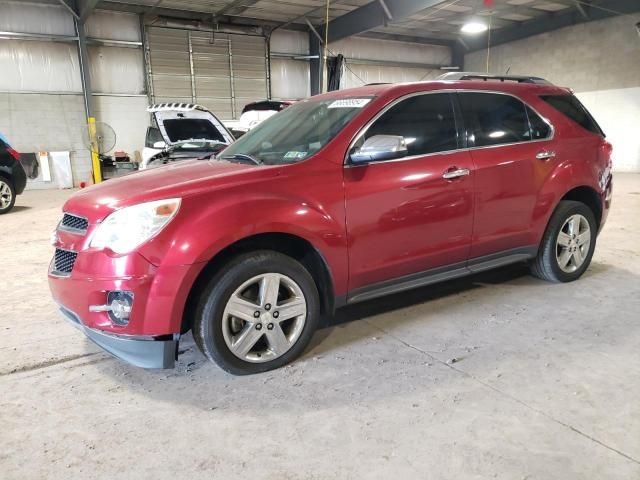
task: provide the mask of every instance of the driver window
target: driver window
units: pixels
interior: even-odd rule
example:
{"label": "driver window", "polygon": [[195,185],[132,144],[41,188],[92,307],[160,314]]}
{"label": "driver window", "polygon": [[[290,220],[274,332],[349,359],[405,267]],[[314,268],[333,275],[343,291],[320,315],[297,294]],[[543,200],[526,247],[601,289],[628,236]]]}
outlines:
{"label": "driver window", "polygon": [[375,135],[398,135],[404,137],[408,151],[408,156],[421,155],[452,150],[457,148],[457,133],[453,109],[449,93],[439,93],[437,94],[425,94],[414,96],[400,102],[391,108],[372,124],[365,134],[361,137],[356,146],[360,147],[365,140]]}

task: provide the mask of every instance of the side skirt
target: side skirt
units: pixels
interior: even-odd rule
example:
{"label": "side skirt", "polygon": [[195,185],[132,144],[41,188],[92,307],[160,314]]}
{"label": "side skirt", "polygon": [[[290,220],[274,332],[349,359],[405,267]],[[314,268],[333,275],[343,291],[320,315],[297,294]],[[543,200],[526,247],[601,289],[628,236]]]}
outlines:
{"label": "side skirt", "polygon": [[443,267],[436,268],[358,288],[349,293],[346,298],[346,304],[352,304],[391,294],[400,292],[473,274],[530,259],[537,255],[538,246],[528,246],[510,250],[472,259]]}

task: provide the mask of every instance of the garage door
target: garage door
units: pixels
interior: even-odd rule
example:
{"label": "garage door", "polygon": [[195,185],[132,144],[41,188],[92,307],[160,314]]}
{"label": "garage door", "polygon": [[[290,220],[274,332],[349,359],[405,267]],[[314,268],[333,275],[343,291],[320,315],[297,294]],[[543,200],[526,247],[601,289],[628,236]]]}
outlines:
{"label": "garage door", "polygon": [[269,98],[266,65],[266,43],[264,38],[254,36],[211,33],[159,27],[146,28],[147,54],[150,94],[154,103],[169,102],[198,103],[210,109],[221,119],[238,119],[244,105],[253,101]]}

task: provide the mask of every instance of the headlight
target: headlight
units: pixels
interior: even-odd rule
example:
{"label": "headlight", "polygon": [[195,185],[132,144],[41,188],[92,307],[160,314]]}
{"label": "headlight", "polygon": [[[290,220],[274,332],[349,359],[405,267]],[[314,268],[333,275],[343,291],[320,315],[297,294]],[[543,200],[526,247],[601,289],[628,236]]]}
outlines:
{"label": "headlight", "polygon": [[109,248],[113,251],[121,254],[130,252],[138,246],[151,238],[159,232],[171,221],[178,211],[181,201],[180,197],[144,203],[118,210],[109,215],[97,228],[89,246],[99,248]]}

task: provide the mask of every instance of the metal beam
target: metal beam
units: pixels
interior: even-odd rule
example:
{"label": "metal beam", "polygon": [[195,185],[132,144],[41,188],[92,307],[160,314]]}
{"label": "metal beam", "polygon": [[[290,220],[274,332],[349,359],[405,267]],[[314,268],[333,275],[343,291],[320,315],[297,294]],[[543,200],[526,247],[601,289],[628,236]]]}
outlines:
{"label": "metal beam", "polygon": [[307,24],[309,28],[311,33],[313,33],[320,43],[322,44],[323,42],[322,36],[319,33],[309,20],[306,18],[304,19]]}
{"label": "metal beam", "polygon": [[[381,4],[378,0],[375,0],[369,3],[335,19],[329,22],[329,33],[328,37],[329,43],[351,36],[362,33],[374,28],[386,25],[388,21],[387,13]],[[436,6],[445,2],[447,0],[399,0],[392,2],[387,2],[387,9],[395,22],[399,21],[409,16],[428,8]],[[324,30],[324,26],[320,29]]]}
{"label": "metal beam", "polygon": [[[626,0],[609,0],[609,2],[591,5],[590,14],[587,19],[575,9],[564,13],[560,13],[550,16],[525,22],[516,27],[510,28],[505,28],[491,32],[491,46],[503,44],[566,27],[617,16],[621,14],[632,14],[640,11],[640,2],[630,2]],[[474,37],[465,38],[471,52],[485,49],[487,44],[487,33]],[[602,9],[596,8],[602,5]]]}
{"label": "metal beam", "polygon": [[214,17],[219,17],[217,16],[224,15],[239,16],[243,13],[249,8],[260,0],[234,0],[214,13]]}
{"label": "metal beam", "polygon": [[323,81],[323,75],[321,51],[321,43],[319,38],[309,32],[309,54],[312,58],[310,60],[310,91],[311,95],[315,95],[321,92]]}
{"label": "metal beam", "polygon": [[80,0],[79,8],[80,20],[83,24],[85,20],[86,20],[96,7],[100,0]]}
{"label": "metal beam", "polygon": [[[121,0],[102,0],[99,5],[100,9],[140,14],[145,15],[145,20],[146,24],[151,25],[150,18],[173,19],[186,21],[197,22],[203,26],[206,24],[205,30],[211,31],[211,13],[164,7],[156,4],[152,6],[132,4],[126,3]],[[266,30],[270,30],[281,25],[280,22],[259,19],[255,19],[225,15],[218,15],[216,21],[218,25],[229,25],[247,27],[261,27]],[[307,26],[298,24],[294,24],[287,27],[292,30],[307,32]]]}
{"label": "metal beam", "polygon": [[59,0],[59,3],[67,9],[77,21],[78,20],[81,19],[77,10],[77,5],[75,5],[75,1],[73,0]]}
{"label": "metal beam", "polygon": [[585,19],[589,19],[589,15],[586,10],[581,3],[582,2],[576,1],[574,2],[576,8]]}
{"label": "metal beam", "polygon": [[93,117],[94,107],[91,93],[92,93],[91,85],[89,59],[86,36],[84,26],[79,20],[75,20],[75,24],[78,41],[78,49],[79,55],[81,79],[84,99],[86,118]]}
{"label": "metal beam", "polygon": [[357,36],[359,37],[395,41],[441,46],[451,46],[456,40],[449,40],[441,38],[437,38],[395,34],[391,33],[373,32],[366,32]]}
{"label": "metal beam", "polygon": [[0,31],[0,39],[25,40],[47,41],[64,42],[78,42],[78,36],[55,35],[51,34],[44,34],[26,33],[18,32]]}

